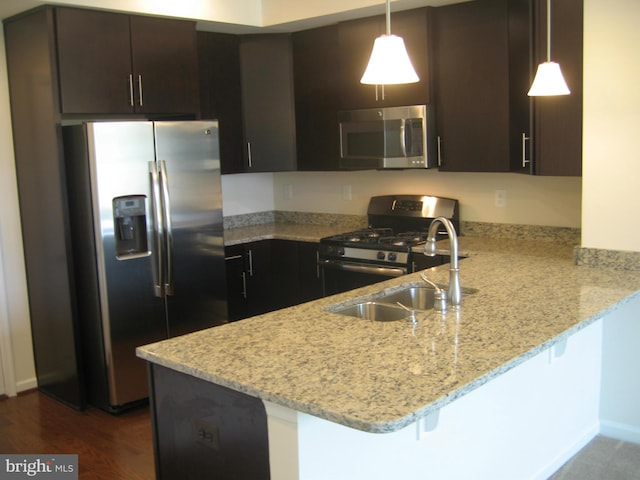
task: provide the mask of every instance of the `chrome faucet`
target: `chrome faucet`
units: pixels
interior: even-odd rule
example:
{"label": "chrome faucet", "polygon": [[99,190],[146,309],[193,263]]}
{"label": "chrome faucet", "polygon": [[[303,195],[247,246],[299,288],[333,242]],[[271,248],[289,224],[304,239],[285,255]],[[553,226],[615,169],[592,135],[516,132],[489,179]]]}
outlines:
{"label": "chrome faucet", "polygon": [[447,293],[449,305],[456,307],[460,305],[461,301],[461,289],[459,277],[458,256],[458,240],[455,228],[450,220],[444,217],[436,217],[431,223],[429,227],[427,238],[424,249],[424,254],[428,256],[436,256],[436,235],[438,227],[438,223],[442,223],[446,230],[449,238],[450,267],[449,271],[450,275],[449,281],[449,285]]}

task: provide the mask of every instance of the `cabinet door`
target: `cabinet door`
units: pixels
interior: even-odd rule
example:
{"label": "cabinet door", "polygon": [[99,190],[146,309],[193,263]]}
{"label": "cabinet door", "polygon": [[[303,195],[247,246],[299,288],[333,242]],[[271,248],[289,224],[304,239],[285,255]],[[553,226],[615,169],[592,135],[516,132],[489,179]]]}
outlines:
{"label": "cabinet door", "polygon": [[339,134],[337,116],[340,92],[339,92],[338,29],[337,25],[323,27],[294,33],[292,37],[293,49],[294,83],[296,118],[297,169],[304,171],[324,171],[339,170]]}
{"label": "cabinet door", "polygon": [[497,172],[510,171],[509,111],[508,16],[507,0],[478,0],[470,2],[435,8],[434,29],[435,64],[433,69],[438,137],[440,149],[439,164],[442,171]]}
{"label": "cabinet door", "polygon": [[407,51],[420,80],[413,84],[380,86],[362,85],[360,80],[367,66],[375,39],[386,32],[385,16],[378,16],[339,23],[339,46],[341,82],[341,109],[364,108],[420,104],[430,103],[430,57],[429,26],[430,7],[391,13],[391,33],[403,38]]}
{"label": "cabinet door", "polygon": [[131,16],[131,36],[133,72],[136,89],[136,110],[145,113],[196,113],[198,109],[198,88],[197,47],[195,26],[194,22],[142,16]]}
{"label": "cabinet door", "polygon": [[274,269],[272,261],[271,246],[271,241],[267,240],[262,240],[245,244],[245,261],[248,308],[250,315],[258,315],[278,308],[272,296],[276,286],[273,281],[274,275]]}
{"label": "cabinet door", "polygon": [[[551,60],[559,63],[563,74],[571,92],[569,96],[545,97],[534,98],[533,153],[533,173],[540,175],[565,176],[580,176],[582,172],[582,148],[583,28],[583,0],[564,0],[551,3]],[[535,66],[540,62],[546,60],[546,1],[536,0],[534,14],[534,38],[536,55]]]}
{"label": "cabinet door", "polygon": [[250,35],[241,38],[240,49],[242,96],[245,140],[246,146],[246,172],[282,171],[296,170],[295,145],[295,128],[293,96],[291,38],[288,34],[276,35]]}
{"label": "cabinet door", "polygon": [[59,84],[62,113],[132,113],[134,109],[131,98],[130,74],[132,73],[129,30],[129,16],[98,11],[67,8],[55,8],[58,53]]}
{"label": "cabinet door", "polygon": [[298,242],[298,262],[299,274],[300,294],[298,303],[310,301],[319,298],[323,296],[322,280],[319,269],[318,262],[318,256],[319,244],[308,242]]}
{"label": "cabinet door", "polygon": [[244,172],[243,149],[243,138],[242,109],[240,81],[239,37],[235,35],[206,32],[197,32],[200,99],[200,119],[219,119],[219,125],[221,168],[222,174],[239,173]]}
{"label": "cabinet door", "polygon": [[300,303],[300,292],[301,288],[299,272],[300,272],[299,261],[299,243],[295,241],[283,240],[276,239],[270,241],[271,274],[269,280],[269,284],[271,289],[269,309],[274,310],[288,307]]}
{"label": "cabinet door", "polygon": [[235,321],[249,316],[249,312],[247,292],[247,283],[245,261],[245,249],[243,245],[235,245],[225,247],[225,263],[227,283],[227,295],[228,315],[229,321]]}
{"label": "cabinet door", "polygon": [[263,402],[259,399],[155,364],[150,364],[151,389],[150,396],[157,478],[167,479],[198,480],[203,478],[245,480],[266,480],[270,479],[267,416]]}

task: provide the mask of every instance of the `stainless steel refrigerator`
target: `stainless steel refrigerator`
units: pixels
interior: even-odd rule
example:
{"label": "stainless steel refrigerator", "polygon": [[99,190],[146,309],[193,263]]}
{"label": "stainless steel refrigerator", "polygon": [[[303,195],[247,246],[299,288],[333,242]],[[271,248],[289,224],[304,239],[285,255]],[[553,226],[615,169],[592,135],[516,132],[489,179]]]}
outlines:
{"label": "stainless steel refrigerator", "polygon": [[109,411],[119,411],[148,397],[146,364],[134,355],[137,346],[161,340],[227,322],[218,126],[216,121],[155,122],[145,121],[110,122],[106,121],[63,127],[76,301],[78,312],[77,330],[82,372],[79,376],[85,385],[88,402]]}

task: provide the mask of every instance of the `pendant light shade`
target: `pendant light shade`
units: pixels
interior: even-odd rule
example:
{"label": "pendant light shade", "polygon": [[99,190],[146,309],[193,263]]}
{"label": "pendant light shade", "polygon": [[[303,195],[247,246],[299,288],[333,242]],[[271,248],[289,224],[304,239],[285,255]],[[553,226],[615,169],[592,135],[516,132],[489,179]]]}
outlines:
{"label": "pendant light shade", "polygon": [[569,95],[570,91],[562,74],[559,64],[550,60],[551,40],[551,13],[550,0],[547,0],[547,61],[539,64],[532,84],[528,94],[530,96],[548,96]]}
{"label": "pendant light shade", "polygon": [[397,84],[414,83],[420,80],[414,69],[407,53],[403,39],[395,35],[384,35],[376,38],[368,65],[361,79],[361,83],[374,85]]}
{"label": "pendant light shade", "polygon": [[407,52],[403,39],[390,33],[390,0],[387,0],[386,7],[386,34],[376,38],[367,67],[361,79],[361,83],[365,84],[378,85],[413,83],[418,82],[419,78],[414,69]]}
{"label": "pendant light shade", "polygon": [[558,63],[554,62],[546,62],[539,64],[534,80],[528,93],[529,96],[544,96],[567,95],[571,93],[565,81]]}

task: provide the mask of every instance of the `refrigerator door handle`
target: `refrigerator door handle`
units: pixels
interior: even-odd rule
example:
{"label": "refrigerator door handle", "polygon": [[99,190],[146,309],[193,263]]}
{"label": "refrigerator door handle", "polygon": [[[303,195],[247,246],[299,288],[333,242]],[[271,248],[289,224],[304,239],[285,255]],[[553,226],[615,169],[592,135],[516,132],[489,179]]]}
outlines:
{"label": "refrigerator door handle", "polygon": [[171,218],[170,198],[168,184],[168,178],[166,166],[166,162],[164,160],[160,160],[160,183],[162,187],[162,198],[165,233],[165,244],[166,266],[166,274],[164,287],[166,295],[172,296],[174,293],[173,268],[172,263],[173,236]]}
{"label": "refrigerator door handle", "polygon": [[149,162],[150,183],[151,197],[151,206],[153,222],[152,228],[154,245],[153,252],[153,267],[154,293],[155,297],[164,297],[165,293],[163,277],[164,279],[164,254],[163,229],[163,220],[161,212],[162,205],[161,201],[160,178],[155,160]]}

